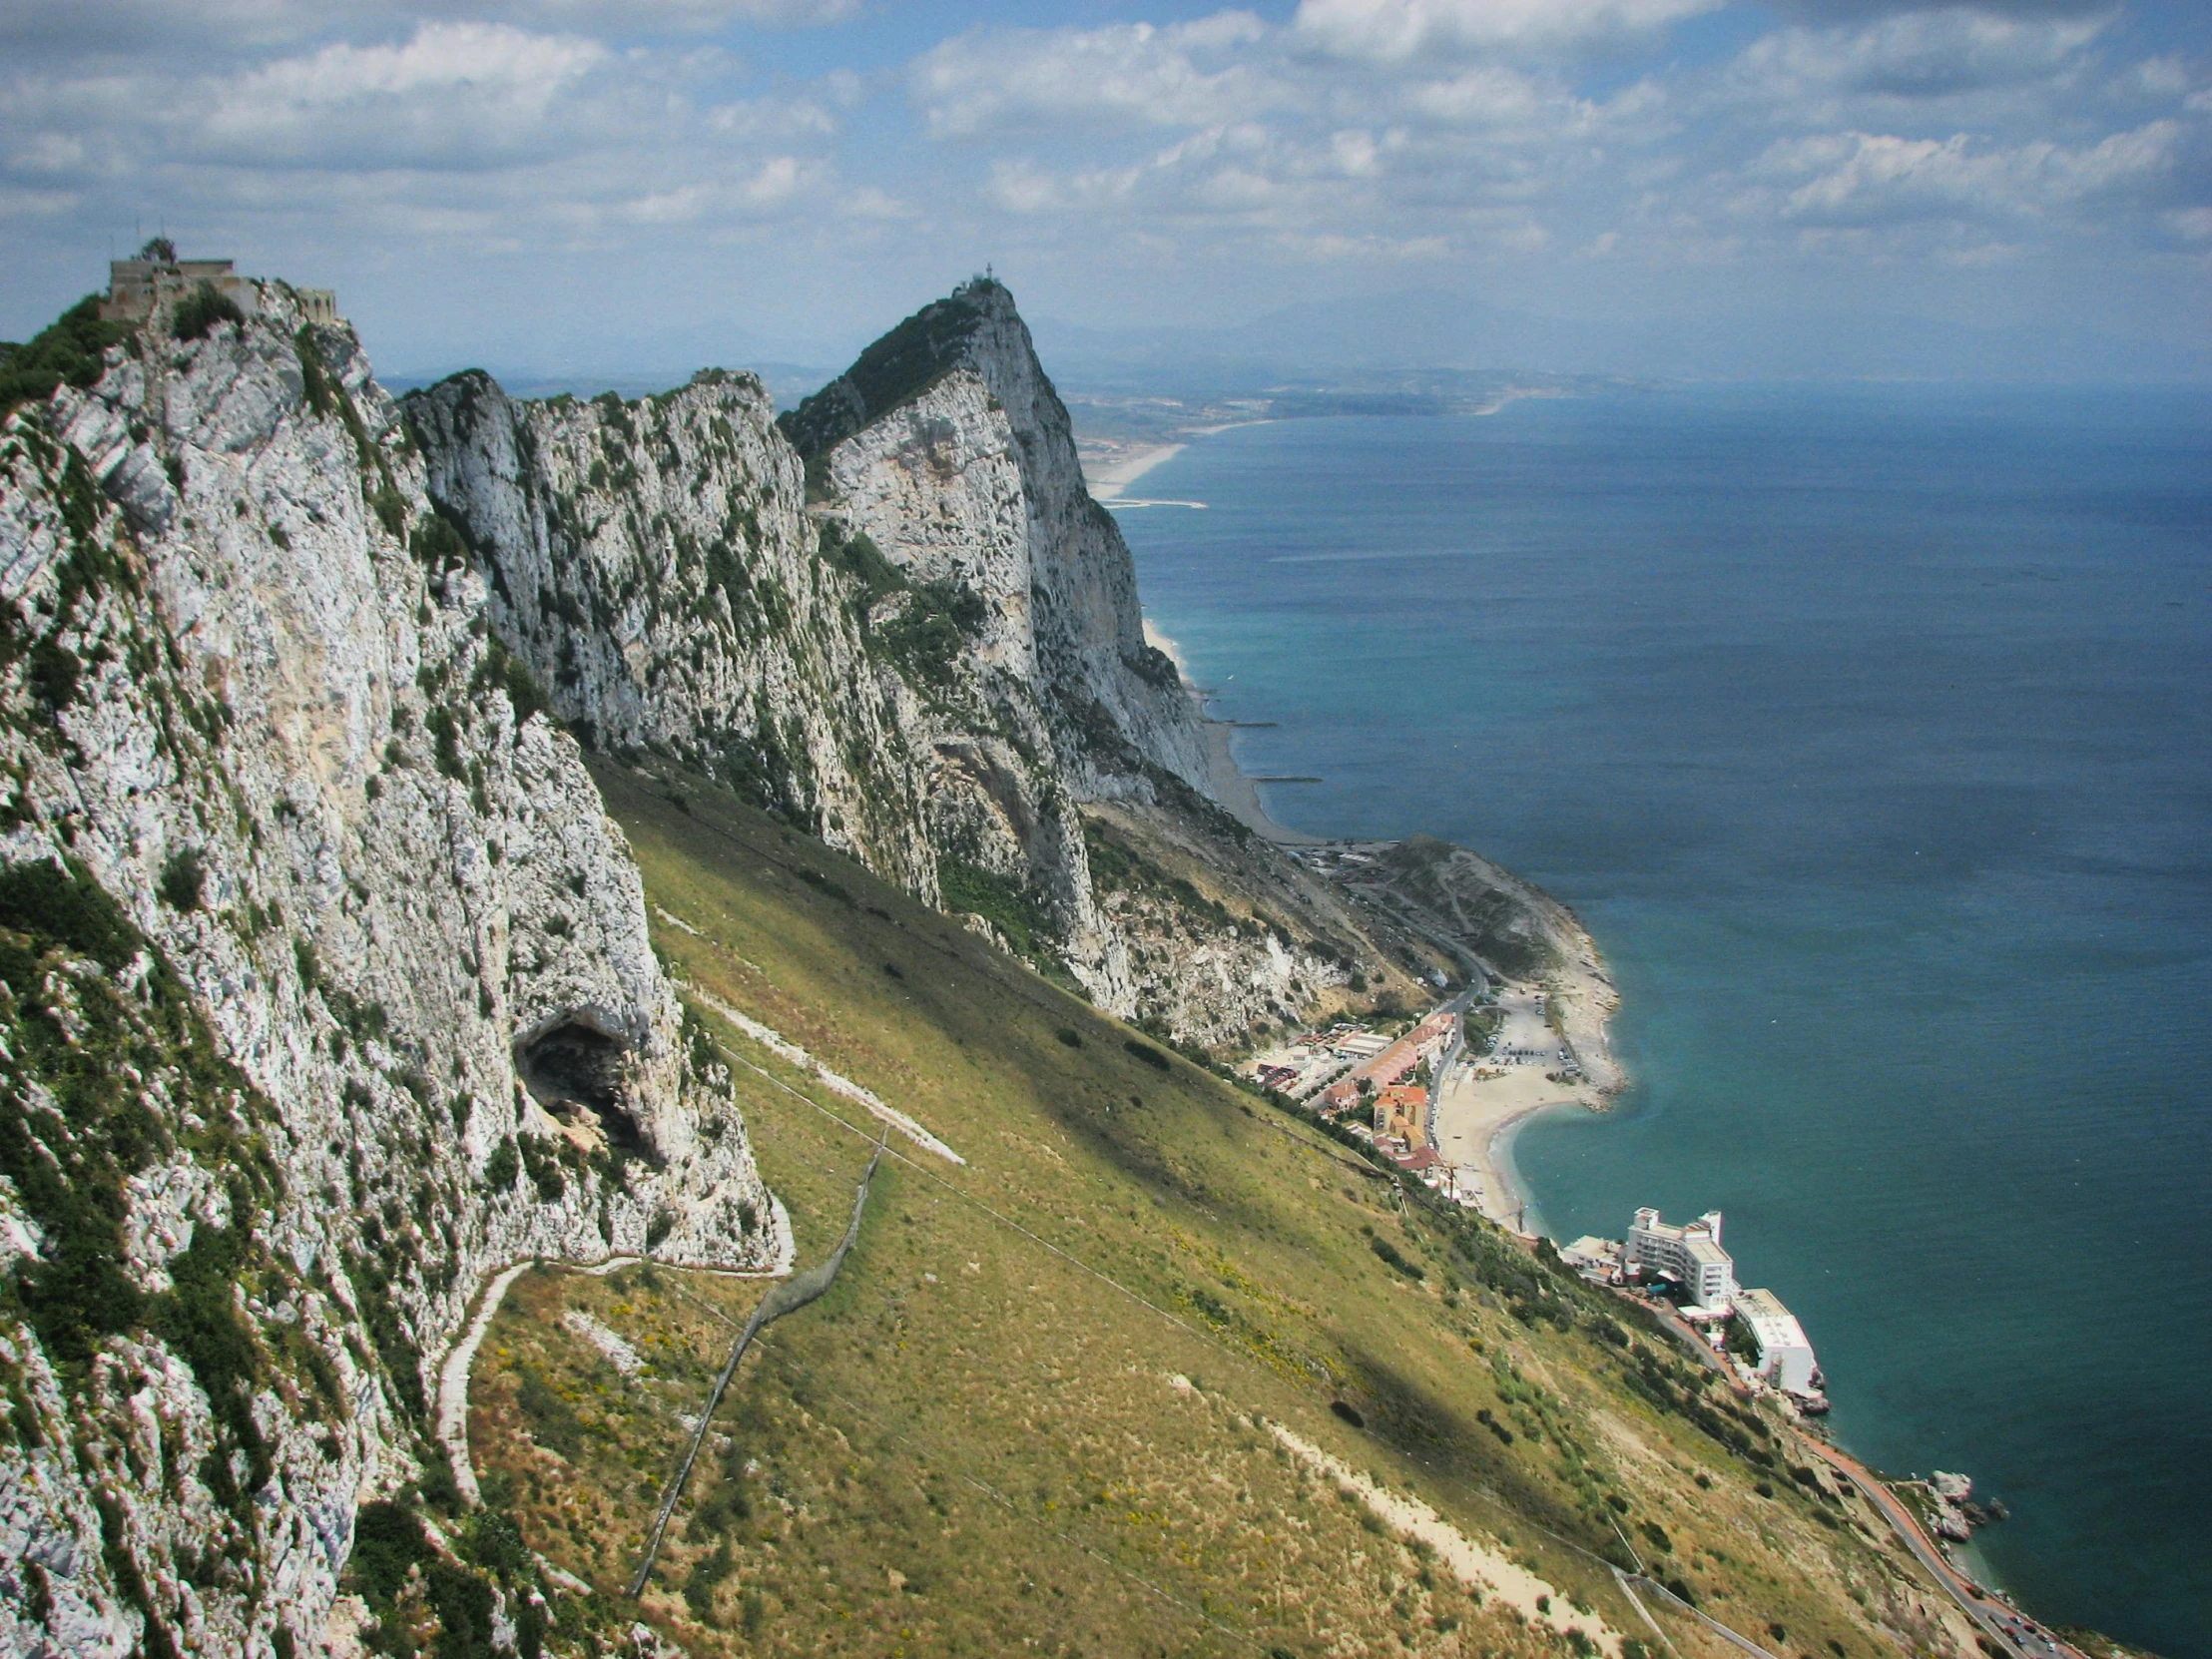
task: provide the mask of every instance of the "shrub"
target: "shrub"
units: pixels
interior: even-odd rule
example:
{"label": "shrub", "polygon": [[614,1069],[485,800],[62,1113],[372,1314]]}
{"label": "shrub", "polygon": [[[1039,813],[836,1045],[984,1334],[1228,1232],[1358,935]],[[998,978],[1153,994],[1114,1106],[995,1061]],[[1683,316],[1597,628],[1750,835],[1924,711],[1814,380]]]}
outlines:
{"label": "shrub", "polygon": [[82,674],[82,664],[72,650],[50,636],[38,643],[31,652],[27,680],[33,696],[51,713],[56,714],[74,704]]}
{"label": "shrub", "polygon": [[202,281],[177,309],[173,321],[173,333],[179,341],[195,341],[205,338],[219,322],[244,323],[245,317],[238,305],[226,295],[219,292],[210,281]]}
{"label": "shrub", "polygon": [[1015,953],[1036,965],[1057,966],[1058,957],[1051,944],[1052,926],[1042,906],[1009,879],[957,858],[944,858],[938,865],[944,906],[948,911],[978,914],[991,923]]}
{"label": "shrub", "polygon": [[143,946],[143,938],[111,896],[79,865],[65,869],[47,861],[0,866],[0,925],[46,937],[81,954],[93,957],[112,970],[126,966]]}
{"label": "shrub", "polygon": [[974,590],[958,582],[944,581],[914,586],[906,606],[878,630],[877,636],[888,653],[912,678],[937,687],[951,684],[955,667],[971,636],[981,627],[987,614],[983,599]]}
{"label": "shrub", "polygon": [[1423,1280],[1425,1276],[1422,1268],[1406,1258],[1387,1240],[1377,1237],[1370,1240],[1373,1253],[1393,1270],[1414,1281]]}
{"label": "shrub", "polygon": [[532,1425],[532,1437],[537,1444],[573,1462],[583,1451],[583,1426],[575,1412],[534,1369],[523,1368],[518,1375],[517,1405]]}
{"label": "shrub", "polygon": [[316,417],[327,417],[336,411],[337,396],[316,344],[311,326],[303,325],[295,335],[295,350],[301,373],[303,394],[310,410]]}
{"label": "shrub", "polygon": [[1072,1049],[1078,1049],[1084,1046],[1082,1036],[1074,1028],[1062,1027],[1055,1032],[1056,1039],[1063,1045]]}
{"label": "shrub", "polygon": [[419,1518],[398,1503],[377,1501],[361,1505],[356,1513],[353,1547],[347,1570],[373,1605],[390,1603],[404,1584],[410,1568],[432,1558],[431,1548]]}
{"label": "shrub", "polygon": [[687,1579],[684,1589],[686,1603],[695,1618],[704,1623],[712,1617],[715,1590],[736,1569],[728,1538],[723,1538],[713,1552],[695,1563]]}
{"label": "shrub", "polygon": [[407,514],[405,501],[389,477],[385,476],[369,495],[368,503],[374,516],[387,535],[398,541],[405,541]]}
{"label": "shrub", "polygon": [[485,1507],[474,1512],[466,1533],[466,1553],[474,1564],[510,1582],[526,1577],[531,1569],[531,1553],[513,1516],[495,1508]]}
{"label": "shrub", "polygon": [[99,319],[100,295],[88,295],[26,343],[0,356],[0,416],[23,402],[44,402],[64,383],[84,390],[97,382],[104,368],[104,351],[130,336],[129,325]]}
{"label": "shrub", "polygon": [[819,549],[826,560],[845,570],[857,580],[862,590],[861,603],[867,605],[906,588],[907,579],[864,533],[856,532],[848,538],[840,535],[836,526],[824,520],[819,531]]}
{"label": "shrub", "polygon": [[797,872],[801,880],[816,890],[849,905],[856,903],[849,891],[841,884],[813,868],[802,867]]}
{"label": "shrub", "polygon": [[458,724],[451,709],[442,704],[429,711],[424,722],[425,729],[433,739],[435,766],[441,774],[455,781],[464,781],[466,774],[460,752]]}
{"label": "shrub", "polygon": [[270,1479],[274,1465],[251,1408],[251,1387],[260,1375],[260,1353],[252,1332],[237,1312],[233,1290],[246,1259],[247,1236],[242,1228],[218,1229],[203,1223],[195,1232],[192,1245],[170,1264],[173,1290],[157,1302],[152,1323],[165,1342],[187,1362],[209,1399],[213,1416],[232,1445],[219,1444],[203,1463],[202,1475],[220,1502],[238,1512],[244,1505],[232,1474],[230,1448],[245,1452],[248,1460],[247,1493],[257,1490]]}
{"label": "shrub", "polygon": [[472,677],[470,688],[473,695],[495,690],[503,692],[512,706],[515,726],[519,729],[532,715],[550,712],[551,702],[526,665],[519,659],[511,655],[496,635],[486,640],[486,653]]}
{"label": "shrub", "polygon": [[158,888],[164,901],[179,912],[191,912],[201,907],[205,883],[205,870],[199,849],[185,846],[172,854],[163,867]]}
{"label": "shrub", "polygon": [[442,510],[436,510],[416,523],[409,535],[409,550],[432,573],[467,563],[469,550],[463,536]]}
{"label": "shrub", "polygon": [[542,1202],[558,1202],[565,1195],[565,1183],[556,1154],[540,1145],[535,1138],[524,1138],[519,1148],[525,1169]]}
{"label": "shrub", "polygon": [[1134,1039],[1124,1041],[1124,1050],[1137,1060],[1164,1073],[1171,1071],[1171,1063],[1167,1056],[1158,1050]]}

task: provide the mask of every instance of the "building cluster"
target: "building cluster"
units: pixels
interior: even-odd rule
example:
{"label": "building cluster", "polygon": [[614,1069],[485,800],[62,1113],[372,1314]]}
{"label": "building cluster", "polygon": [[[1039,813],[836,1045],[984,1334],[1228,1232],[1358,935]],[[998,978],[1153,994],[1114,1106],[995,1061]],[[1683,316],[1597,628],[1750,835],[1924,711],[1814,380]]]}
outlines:
{"label": "building cluster", "polygon": [[[134,259],[110,261],[110,290],[98,309],[102,320],[144,321],[161,305],[181,301],[204,285],[236,305],[242,314],[252,317],[259,308],[260,283],[237,274],[233,260],[182,260],[166,238],[155,238]],[[320,288],[295,288],[292,293],[306,321],[313,323],[335,323],[339,320],[334,291]]]}
{"label": "building cluster", "polygon": [[1424,1064],[1434,1073],[1435,1062],[1450,1050],[1459,1035],[1458,1014],[1439,1009],[1393,1040],[1355,1024],[1341,1024],[1325,1032],[1309,1033],[1253,1062],[1258,1081],[1312,1107],[1324,1120],[1341,1123],[1403,1168],[1434,1185],[1444,1179],[1442,1161],[1434,1145],[1432,1090],[1419,1080]]}
{"label": "building cluster", "polygon": [[[1680,1225],[1664,1223],[1658,1210],[1647,1207],[1635,1211],[1625,1242],[1585,1236],[1561,1250],[1562,1259],[1596,1282],[1644,1288],[1672,1304],[1679,1318],[1701,1331],[1717,1352],[1738,1351],[1737,1367],[1747,1383],[1781,1390],[1807,1412],[1825,1411],[1828,1405],[1815,1353],[1799,1321],[1770,1290],[1739,1288],[1732,1257],[1722,1246],[1723,1214],[1713,1210]],[[1728,1342],[1732,1326],[1738,1342]]]}

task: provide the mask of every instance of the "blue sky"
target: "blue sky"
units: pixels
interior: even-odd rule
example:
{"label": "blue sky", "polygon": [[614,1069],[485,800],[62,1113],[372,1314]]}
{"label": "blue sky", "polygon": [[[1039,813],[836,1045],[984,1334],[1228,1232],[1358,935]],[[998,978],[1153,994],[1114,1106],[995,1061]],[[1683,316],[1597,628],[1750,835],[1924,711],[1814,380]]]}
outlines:
{"label": "blue sky", "polygon": [[100,280],[102,261],[163,227],[189,252],[233,254],[247,270],[334,287],[382,366],[404,374],[464,363],[606,370],[767,355],[827,361],[989,261],[1033,313],[1095,327],[1236,323],[1297,302],[1438,288],[1549,316],[1634,321],[1800,315],[1858,329],[1870,314],[2029,329],[2086,323],[2118,336],[2212,349],[2212,8],[2160,0],[2118,5],[2029,0],[1929,8],[1832,0],[1300,0],[1246,7],[1123,3],[916,5],[887,0],[474,0],[334,6],[299,0],[12,0],[0,14],[0,227],[12,254],[0,333],[20,338]]}

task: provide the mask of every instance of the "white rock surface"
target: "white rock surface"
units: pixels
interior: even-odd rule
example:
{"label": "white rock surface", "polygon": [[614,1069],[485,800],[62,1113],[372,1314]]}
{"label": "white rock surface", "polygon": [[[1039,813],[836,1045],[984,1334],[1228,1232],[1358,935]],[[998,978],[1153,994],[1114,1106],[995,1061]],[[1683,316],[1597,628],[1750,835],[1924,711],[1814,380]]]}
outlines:
{"label": "white rock surface", "polygon": [[[0,863],[75,858],[117,900],[178,977],[244,1088],[233,1114],[257,1150],[222,1150],[222,1103],[139,1080],[167,1147],[123,1185],[127,1270],[156,1295],[199,1228],[251,1224],[257,1248],[238,1291],[262,1358],[253,1413],[273,1470],[243,1519],[220,1505],[201,1472],[221,1426],[190,1366],[153,1338],[107,1337],[83,1375],[64,1375],[25,1324],[0,1331],[0,1366],[33,1421],[0,1446],[0,1653],[122,1656],[142,1642],[148,1615],[198,1651],[272,1655],[279,1621],[311,1652],[331,1613],[358,1497],[391,1487],[429,1451],[423,1394],[479,1284],[503,1263],[644,1251],[668,1260],[750,1269],[789,1258],[783,1215],[762,1186],[725,1082],[697,1059],[649,944],[641,879],[570,739],[538,717],[520,723],[492,671],[485,579],[429,536],[421,460],[347,329],[305,331],[286,288],[271,283],[253,321],[180,344],[157,318],[92,390],[14,412],[0,437],[0,616],[13,644],[0,685]],[[593,1160],[539,1135],[524,1073],[585,1141],[611,1135],[631,1155]],[[203,869],[202,903],[182,910],[160,897],[163,872],[188,851]],[[80,666],[73,695],[40,703],[37,676],[61,649]],[[302,1343],[343,1392],[343,1410],[316,1407]],[[275,1195],[233,1214],[248,1157]],[[512,1175],[517,1138],[560,1189]],[[143,1000],[155,962],[145,955],[117,983]],[[38,1242],[14,1202],[0,1210],[17,1247]],[[118,1579],[118,1560],[144,1580],[144,1603]],[[50,986],[57,1022],[76,993]]]}
{"label": "white rock surface", "polygon": [[[1095,1001],[1115,1014],[1161,1016],[1177,1035],[1219,1042],[1344,978],[1330,963],[1203,911],[1101,901],[1085,842],[1084,808],[1103,803],[1186,818],[1203,807],[1209,766],[1195,697],[1144,636],[1133,563],[1112,517],[1087,494],[1068,418],[1005,287],[981,281],[927,308],[890,338],[927,334],[926,382],[878,411],[860,390],[868,358],[811,402],[795,428],[815,447],[816,501],[807,500],[807,470],[752,376],[709,373],[660,398],[513,403],[480,373],[457,377],[408,399],[434,496],[448,509],[491,574],[493,625],[545,684],[561,713],[609,749],[654,748],[719,775],[925,900],[961,910],[961,869],[980,870],[1036,906],[1051,948]],[[899,632],[931,592],[973,594],[979,617],[940,676],[898,649]],[[834,548],[858,532],[907,580],[906,591],[872,592]]]}

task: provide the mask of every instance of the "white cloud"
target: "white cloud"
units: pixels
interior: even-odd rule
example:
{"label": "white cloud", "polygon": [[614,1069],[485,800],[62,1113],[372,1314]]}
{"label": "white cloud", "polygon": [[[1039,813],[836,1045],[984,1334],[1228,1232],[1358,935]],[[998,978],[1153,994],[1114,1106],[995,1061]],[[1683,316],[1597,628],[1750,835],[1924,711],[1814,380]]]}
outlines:
{"label": "white cloud", "polygon": [[[1734,281],[1778,281],[1813,256],[1885,269],[1978,268],[1993,282],[2123,255],[2202,270],[2212,254],[2212,100],[2199,47],[2111,8],[1983,2],[1942,8],[1792,0],[1730,19],[1751,42],[1725,61],[1675,58],[1667,31],[1723,0],[1314,0],[1183,20],[1001,29],[966,9],[900,67],[884,64],[885,33],[790,39],[772,32],[861,16],[864,0],[0,0],[0,219],[22,244],[90,246],[142,215],[274,270],[276,251],[310,240],[336,264],[435,242],[437,270],[502,250],[581,250],[654,278],[711,249],[743,245],[794,270],[839,249],[878,290],[916,271],[1052,260],[1090,284],[1207,268],[1234,283],[1277,267],[1485,266],[1526,284],[1638,284],[1664,272],[1725,263]],[[828,304],[796,278],[778,303]]]}
{"label": "white cloud", "polygon": [[2012,19],[1966,8],[1906,12],[1859,28],[1785,29],[1756,41],[1738,59],[1734,73],[1741,86],[1778,101],[1863,93],[1900,99],[1937,98],[2049,77],[2070,67],[2114,20],[2110,11],[2086,17]]}
{"label": "white cloud", "polygon": [[78,194],[70,192],[25,190],[0,186],[0,221],[15,218],[54,218],[74,211],[80,206],[82,198]]}
{"label": "white cloud", "polygon": [[860,11],[863,0],[351,0],[341,8],[322,0],[12,0],[0,10],[0,44],[41,53],[109,54],[121,58],[191,56],[290,46],[325,36],[335,27],[366,28],[449,22],[504,23],[535,29],[593,29],[634,33],[662,31],[701,32],[735,26],[780,30],[828,26],[848,20]]}
{"label": "white cloud", "polygon": [[608,59],[608,48],[582,37],[534,34],[501,24],[422,24],[404,44],[360,47],[339,42],[306,57],[281,60],[237,81],[227,104],[235,110],[255,106],[313,114],[362,99],[432,91],[502,99],[537,114],[556,93]]}
{"label": "white cloud", "polygon": [[1285,90],[1256,64],[1228,61],[1235,50],[1267,38],[1266,25],[1249,13],[1234,11],[1163,28],[1141,23],[1090,30],[971,32],[944,41],[915,60],[909,75],[909,92],[924,111],[931,132],[940,136],[969,135],[997,126],[1064,129],[1084,125],[1194,125],[1257,112],[1282,99]]}
{"label": "white cloud", "polygon": [[344,165],[376,156],[387,165],[482,166],[571,149],[577,137],[571,100],[582,82],[612,61],[608,48],[580,36],[535,34],[502,24],[423,24],[397,45],[332,44],[308,55],[280,60],[216,86],[209,104],[180,138],[200,153],[261,165]]}
{"label": "white cloud", "polygon": [[2110,136],[2091,147],[2069,148],[2043,141],[2007,147],[1988,144],[1958,133],[1940,141],[1854,132],[1776,144],[1753,170],[1772,177],[1805,179],[1781,200],[1781,217],[1792,222],[1829,227],[1872,226],[1913,220],[2044,215],[2062,212],[2098,198],[2140,191],[2172,173],[2183,134],[2179,124],[2169,119]]}
{"label": "white cloud", "polygon": [[1569,50],[1654,32],[1675,21],[1717,9],[1725,0],[1302,0],[1291,27],[1304,43],[1332,55],[1378,63],[1405,63],[1422,54],[1475,52],[1500,49]]}
{"label": "white cloud", "polygon": [[463,1],[436,8],[473,17],[512,18],[633,28],[654,26],[705,29],[735,23],[770,28],[822,27],[845,21],[860,12],[862,0],[482,0],[473,4]]}

